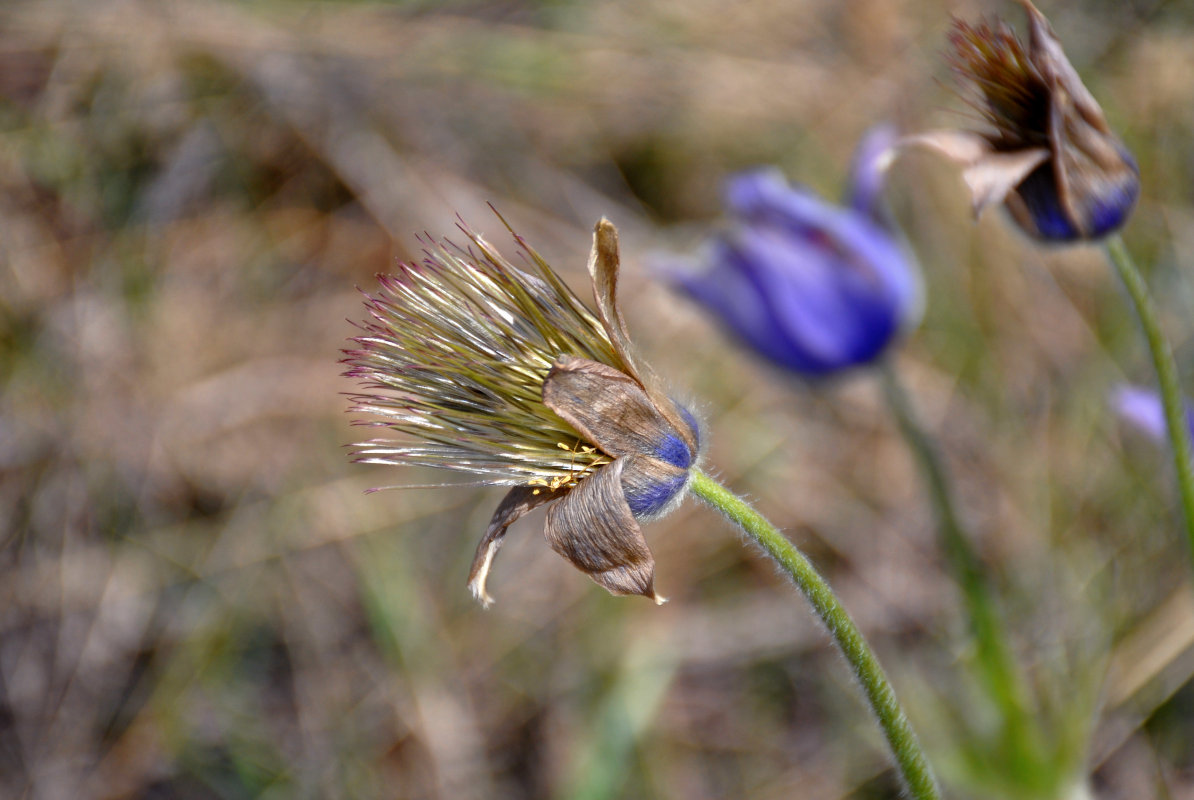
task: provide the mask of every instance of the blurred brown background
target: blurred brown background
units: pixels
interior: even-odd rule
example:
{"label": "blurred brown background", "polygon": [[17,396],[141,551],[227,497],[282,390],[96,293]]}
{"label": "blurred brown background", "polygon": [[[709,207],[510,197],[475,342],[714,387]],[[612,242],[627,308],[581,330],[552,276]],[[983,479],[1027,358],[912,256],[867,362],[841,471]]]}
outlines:
{"label": "blurred brown background", "polygon": [[[898,787],[851,681],[797,594],[715,514],[693,502],[648,529],[667,606],[608,596],[547,549],[534,516],[516,527],[490,579],[497,606],[482,612],[464,590],[469,558],[501,491],[470,488],[362,494],[370,486],[443,481],[441,474],[349,465],[343,445],[352,441],[337,358],[375,273],[420,255],[415,233],[452,234],[457,214],[513,254],[489,201],[583,294],[590,225],[604,214],[622,229],[629,323],[646,355],[701,412],[709,444],[704,466],[753,499],[822,567],[878,651],[953,798],[1194,798],[1194,603],[1164,454],[1118,426],[1104,403],[1116,382],[1152,380],[1136,329],[1098,248],[1041,251],[1016,234],[997,212],[972,223],[957,173],[928,155],[897,164],[888,195],[926,274],[928,313],[898,358],[928,426],[939,436],[1034,690],[1035,729],[1007,748],[994,710],[975,689],[969,642],[920,486],[869,375],[810,388],[741,353],[692,307],[652,280],[643,264],[652,251],[693,251],[718,213],[720,182],[735,169],[772,162],[829,197],[839,197],[854,141],[880,119],[912,129],[971,122],[941,59],[950,15],[1023,17],[1014,3],[952,5],[921,0],[667,0],[354,3],[44,1],[0,7],[0,796],[18,798],[896,798]],[[1182,365],[1193,364],[1194,8],[1182,1],[1089,2],[1043,5],[1074,62],[1141,163],[1144,196],[1126,237],[1149,273]]]}

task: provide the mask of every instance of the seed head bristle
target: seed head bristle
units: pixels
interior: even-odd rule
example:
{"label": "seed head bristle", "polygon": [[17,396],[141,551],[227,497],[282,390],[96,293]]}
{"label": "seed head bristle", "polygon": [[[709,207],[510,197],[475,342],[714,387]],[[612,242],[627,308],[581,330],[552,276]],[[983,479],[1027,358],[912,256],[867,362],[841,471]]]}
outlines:
{"label": "seed head bristle", "polygon": [[578,441],[577,433],[542,402],[542,383],[556,358],[567,353],[622,368],[603,326],[537,253],[515,237],[532,271],[519,270],[479,236],[462,226],[468,246],[425,240],[425,258],[420,264],[402,264],[395,275],[379,277],[379,292],[365,295],[370,320],[358,325],[362,335],[351,339],[358,347],[345,351],[346,375],[359,381],[361,391],[351,395],[352,411],[372,416],[357,423],[385,427],[405,438],[397,440],[375,439],[355,445],[356,460],[368,463],[427,466],[475,473],[496,484],[518,485],[533,482],[551,489],[574,482],[607,460],[602,453],[578,447],[561,450],[558,443]]}
{"label": "seed head bristle", "polygon": [[952,50],[948,57],[951,67],[963,83],[973,89],[978,98],[968,100],[997,131],[999,143],[1009,148],[1040,144],[1046,140],[1049,104],[1049,88],[1044,77],[1015,33],[1002,22],[971,24],[955,18],[949,39]]}

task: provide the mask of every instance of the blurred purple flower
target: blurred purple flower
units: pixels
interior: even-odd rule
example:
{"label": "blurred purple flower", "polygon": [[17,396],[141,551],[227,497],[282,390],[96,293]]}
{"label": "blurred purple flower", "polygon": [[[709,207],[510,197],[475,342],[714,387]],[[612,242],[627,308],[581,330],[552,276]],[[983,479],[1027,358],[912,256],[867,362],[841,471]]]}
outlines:
{"label": "blurred purple flower", "polygon": [[[1167,441],[1167,427],[1161,398],[1156,391],[1133,385],[1122,385],[1113,391],[1110,400],[1113,410],[1124,422],[1158,442]],[[1194,413],[1187,403],[1186,411],[1187,425],[1194,433]]]}
{"label": "blurred purple flower", "polygon": [[790,186],[779,170],[766,169],[739,174],[727,182],[726,201],[731,217],[729,229],[709,242],[702,270],[665,268],[666,277],[716,316],[751,347],[780,366],[808,376],[825,376],[876,360],[902,329],[918,320],[920,309],[920,279],[882,216],[880,198],[884,174],[896,139],[894,131],[884,126],[871,132],[858,147],[850,183],[849,207],[831,205],[805,189]]}

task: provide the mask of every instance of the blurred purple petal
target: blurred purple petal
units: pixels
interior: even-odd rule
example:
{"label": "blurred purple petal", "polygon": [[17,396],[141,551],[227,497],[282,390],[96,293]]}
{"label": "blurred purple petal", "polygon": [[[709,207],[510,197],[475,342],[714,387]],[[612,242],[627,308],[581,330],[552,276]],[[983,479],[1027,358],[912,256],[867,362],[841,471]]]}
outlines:
{"label": "blurred purple petal", "polygon": [[[1110,400],[1111,406],[1121,420],[1159,442],[1165,441],[1168,436],[1163,406],[1158,392],[1138,386],[1124,385],[1113,390]],[[1194,432],[1194,414],[1187,403],[1186,411],[1187,425]]]}
{"label": "blurred purple petal", "polygon": [[912,310],[919,307],[920,281],[914,270],[910,269],[905,255],[896,239],[877,221],[869,215],[828,203],[804,188],[791,187],[778,169],[763,169],[740,174],[728,180],[726,195],[727,206],[737,217],[756,226],[788,231],[792,243],[809,242],[823,253],[821,261],[831,260],[860,277],[882,284],[877,290],[889,295],[895,305]]}
{"label": "blurred purple petal", "polygon": [[882,192],[887,170],[891,162],[899,136],[895,126],[881,123],[868,131],[856,149],[850,173],[847,202],[850,208],[880,223],[885,219],[882,209]]}
{"label": "blurred purple petal", "polygon": [[[758,352],[781,366],[808,376],[826,375],[876,360],[909,322],[918,318],[920,303],[920,281],[897,240],[870,214],[830,204],[805,189],[792,187],[777,169],[762,169],[736,175],[726,185],[726,203],[731,215],[731,228],[708,246],[703,270],[671,274],[671,279]],[[878,133],[865,143],[872,151],[858,156],[859,169],[866,173],[872,202],[878,203],[882,138]]]}

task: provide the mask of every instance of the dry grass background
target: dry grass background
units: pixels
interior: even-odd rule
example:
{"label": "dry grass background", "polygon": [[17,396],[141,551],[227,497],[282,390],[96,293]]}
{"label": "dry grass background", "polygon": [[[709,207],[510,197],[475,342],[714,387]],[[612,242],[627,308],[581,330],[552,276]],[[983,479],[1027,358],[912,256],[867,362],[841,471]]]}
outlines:
{"label": "dry grass background", "polygon": [[[772,162],[830,197],[838,195],[853,144],[870,123],[889,118],[912,130],[959,119],[940,54],[950,13],[1019,15],[1011,3],[957,6],[913,0],[362,3],[43,1],[0,7],[0,796],[36,798],[895,798],[897,788],[855,690],[798,596],[715,515],[693,503],[648,529],[668,606],[609,597],[545,548],[535,517],[517,526],[490,582],[499,603],[483,613],[463,589],[471,552],[501,491],[468,489],[361,494],[368,486],[441,480],[439,475],[350,465],[338,354],[374,274],[419,255],[414,233],[450,234],[457,212],[506,248],[489,200],[580,290],[592,222],[604,213],[622,228],[630,324],[648,358],[702,411],[710,444],[704,463],[758,502],[825,570],[890,670],[952,797],[1051,798],[1082,774],[1094,798],[1194,798],[1194,601],[1164,457],[1110,418],[1104,399],[1116,381],[1151,378],[1135,327],[1097,248],[1041,251],[1014,233],[997,213],[971,223],[957,175],[927,155],[898,164],[889,196],[926,273],[927,318],[900,350],[899,363],[948,459],[984,556],[998,582],[1017,653],[1035,681],[1043,749],[1028,759],[989,746],[994,711],[975,689],[965,628],[909,458],[868,375],[810,388],[740,353],[694,310],[653,281],[642,264],[651,251],[693,249],[717,211],[720,180],[737,168]],[[1194,293],[1194,13],[1184,2],[1058,2],[1045,5],[1077,66],[1141,161],[1145,195],[1126,236],[1149,270],[1181,363],[1191,372]]]}

